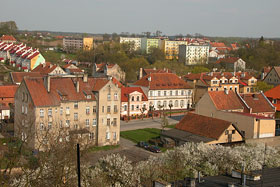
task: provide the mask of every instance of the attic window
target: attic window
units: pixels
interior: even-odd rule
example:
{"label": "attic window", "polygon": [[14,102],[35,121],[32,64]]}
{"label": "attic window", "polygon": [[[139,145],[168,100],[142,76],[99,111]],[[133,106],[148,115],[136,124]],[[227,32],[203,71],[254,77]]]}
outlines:
{"label": "attic window", "polygon": [[171,86],[173,84],[169,83],[168,82],[168,86]]}
{"label": "attic window", "polygon": [[88,99],[91,99],[91,95],[86,95],[87,100]]}
{"label": "attic window", "polygon": [[159,82],[158,84],[157,82],[156,86],[160,86]]}
{"label": "attic window", "polygon": [[174,87],[175,86],[179,85],[177,83],[173,83]]}

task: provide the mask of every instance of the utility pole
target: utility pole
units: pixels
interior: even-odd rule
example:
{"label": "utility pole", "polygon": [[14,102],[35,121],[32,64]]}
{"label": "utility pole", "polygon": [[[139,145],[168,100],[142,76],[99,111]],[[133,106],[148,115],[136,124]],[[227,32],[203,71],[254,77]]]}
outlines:
{"label": "utility pole", "polygon": [[78,187],[81,187],[80,170],[80,148],[78,143],[77,145],[77,168],[78,182]]}

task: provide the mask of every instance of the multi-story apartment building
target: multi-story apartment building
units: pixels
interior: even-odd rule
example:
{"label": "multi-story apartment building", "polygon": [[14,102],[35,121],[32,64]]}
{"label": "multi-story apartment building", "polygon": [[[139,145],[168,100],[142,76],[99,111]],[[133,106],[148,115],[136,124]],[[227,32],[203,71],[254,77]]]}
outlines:
{"label": "multi-story apartment building", "polygon": [[120,43],[128,43],[134,45],[134,50],[138,50],[141,49],[141,38],[124,37],[120,37]]}
{"label": "multi-story apartment building", "polygon": [[233,90],[234,92],[241,93],[254,93],[254,88],[257,83],[257,79],[253,76],[251,75],[247,72],[211,72],[207,73],[199,73],[195,74],[191,73],[184,76],[184,80],[190,85],[193,86],[194,90],[194,102],[197,103],[204,94],[208,91],[216,91]]}
{"label": "multi-story apartment building", "polygon": [[135,82],[134,85],[141,86],[144,91],[148,97],[149,103],[149,107],[152,106],[155,110],[170,109],[183,109],[187,109],[192,107],[192,89],[186,82],[181,79],[176,75],[172,73],[152,73],[145,76],[141,79]]}
{"label": "multi-story apartment building", "polygon": [[141,88],[142,87],[122,87],[121,90],[121,117],[128,116],[133,116],[137,115],[139,116],[143,114],[146,115],[148,112],[148,99],[146,95]]}
{"label": "multi-story apartment building", "polygon": [[187,45],[188,43],[188,41],[178,41],[164,40],[160,40],[159,44],[160,50],[161,48],[164,52],[167,60],[168,59],[170,60],[174,59],[178,59],[179,49],[179,45]]}
{"label": "multi-story apartment building", "polygon": [[150,49],[153,48],[159,48],[159,39],[157,38],[141,38],[141,50],[146,53],[150,53],[151,52]]}
{"label": "multi-story apartment building", "polygon": [[92,37],[78,38],[74,38],[66,37],[64,38],[63,39],[63,46],[64,50],[70,51],[82,49],[85,50],[89,50],[93,49],[93,39]]}
{"label": "multi-story apartment building", "polygon": [[206,64],[208,63],[209,51],[209,45],[180,45],[179,48],[179,61],[184,63],[187,65]]}
{"label": "multi-story apartment building", "polygon": [[66,78],[42,77],[36,78],[24,77],[24,78],[15,95],[15,135],[25,141],[30,148],[37,150],[44,150],[49,148],[51,141],[66,142],[75,137],[83,137],[81,144],[87,143],[91,145],[99,146],[116,144],[119,142],[120,122],[120,89],[110,80],[103,78],[88,78],[86,74],[83,78]]}
{"label": "multi-story apartment building", "polygon": [[93,38],[91,37],[84,37],[83,40],[83,50],[92,50],[93,48]]}

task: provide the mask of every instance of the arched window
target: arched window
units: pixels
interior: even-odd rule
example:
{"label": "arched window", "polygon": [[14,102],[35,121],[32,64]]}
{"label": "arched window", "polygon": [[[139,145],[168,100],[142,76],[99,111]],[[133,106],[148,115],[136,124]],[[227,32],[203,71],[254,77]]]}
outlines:
{"label": "arched window", "polygon": [[167,106],[167,101],[164,101],[163,104],[164,108],[168,107]]}
{"label": "arched window", "polygon": [[157,105],[159,109],[161,105],[161,101],[158,101],[157,104]]}
{"label": "arched window", "polygon": [[138,95],[137,97],[137,101],[141,100],[140,99]]}
{"label": "arched window", "polygon": [[181,100],[180,103],[180,107],[183,108],[184,106],[184,100]]}
{"label": "arched window", "polygon": [[132,96],[131,101],[134,101],[134,96]]}

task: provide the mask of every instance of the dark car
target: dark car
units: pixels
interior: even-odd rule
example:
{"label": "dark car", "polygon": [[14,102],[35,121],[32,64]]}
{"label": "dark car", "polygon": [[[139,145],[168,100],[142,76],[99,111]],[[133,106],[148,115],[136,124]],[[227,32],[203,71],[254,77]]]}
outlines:
{"label": "dark car", "polygon": [[147,149],[149,148],[149,144],[147,142],[141,141],[140,143],[139,141],[137,145],[140,147]]}
{"label": "dark car", "polygon": [[149,147],[149,150],[152,152],[156,153],[160,153],[161,151],[159,148],[159,147],[153,145]]}

